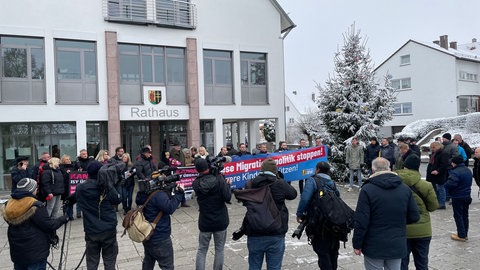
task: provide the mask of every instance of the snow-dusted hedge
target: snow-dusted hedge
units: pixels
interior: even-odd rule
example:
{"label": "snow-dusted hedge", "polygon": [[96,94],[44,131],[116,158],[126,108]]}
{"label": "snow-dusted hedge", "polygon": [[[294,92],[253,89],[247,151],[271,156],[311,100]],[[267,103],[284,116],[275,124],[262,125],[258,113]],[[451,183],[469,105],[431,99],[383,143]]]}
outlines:
{"label": "snow-dusted hedge", "polygon": [[413,138],[421,139],[431,131],[435,129],[441,129],[444,133],[448,132],[452,134],[461,134],[464,140],[469,143],[470,146],[480,146],[480,112],[454,117],[419,120],[409,124],[400,132],[394,135],[396,138],[415,137]]}

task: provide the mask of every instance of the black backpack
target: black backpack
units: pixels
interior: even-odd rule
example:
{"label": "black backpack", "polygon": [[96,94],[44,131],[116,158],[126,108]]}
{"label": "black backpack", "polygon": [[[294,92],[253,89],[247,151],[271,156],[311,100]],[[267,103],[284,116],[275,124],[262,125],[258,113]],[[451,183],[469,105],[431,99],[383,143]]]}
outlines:
{"label": "black backpack", "polygon": [[270,187],[272,184],[268,185],[265,185],[258,188],[248,188],[241,190],[234,190],[233,192],[237,200],[241,201],[247,209],[245,219],[251,232],[260,233],[279,230],[282,226],[281,215],[279,210],[272,196]]}
{"label": "black backpack", "polygon": [[317,190],[314,194],[307,212],[308,218],[308,222],[305,230],[309,240],[313,240],[317,236],[321,237],[325,234],[330,234],[344,243],[348,240],[348,235],[353,228],[354,222],[354,212],[336,193],[336,186],[335,191],[326,189],[324,181],[325,180],[316,176],[313,176],[317,186]]}

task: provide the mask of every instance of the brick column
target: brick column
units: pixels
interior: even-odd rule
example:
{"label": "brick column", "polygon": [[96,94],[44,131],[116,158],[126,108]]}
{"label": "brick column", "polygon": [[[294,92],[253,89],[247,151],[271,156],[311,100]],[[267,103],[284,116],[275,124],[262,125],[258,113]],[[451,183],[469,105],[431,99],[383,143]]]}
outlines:
{"label": "brick column", "polygon": [[119,88],[118,55],[117,32],[105,31],[106,55],[107,83],[108,107],[108,148],[112,154],[116,147],[121,145],[121,141],[119,111]]}
{"label": "brick column", "polygon": [[187,92],[189,108],[189,118],[187,130],[187,139],[188,147],[193,146],[200,147],[200,128],[199,105],[199,97],[198,74],[197,49],[197,40],[194,38],[187,38],[186,42],[187,46],[186,49],[187,71]]}

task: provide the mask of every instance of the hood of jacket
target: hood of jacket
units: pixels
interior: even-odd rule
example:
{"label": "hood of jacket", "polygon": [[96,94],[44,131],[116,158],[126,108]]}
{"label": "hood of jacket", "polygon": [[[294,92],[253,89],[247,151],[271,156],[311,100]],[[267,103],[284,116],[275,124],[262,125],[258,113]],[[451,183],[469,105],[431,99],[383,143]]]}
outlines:
{"label": "hood of jacket", "polygon": [[277,179],[276,175],[272,174],[274,173],[266,172],[261,172],[253,179],[252,180],[252,186],[253,188],[260,187],[266,185],[268,185],[274,183]]}
{"label": "hood of jacket", "polygon": [[216,186],[218,182],[216,177],[210,174],[204,174],[197,178],[196,185],[198,187],[195,187],[198,192],[205,194],[209,194],[217,190]]}
{"label": "hood of jacket", "polygon": [[383,189],[394,189],[400,185],[402,184],[402,178],[398,177],[397,173],[389,171],[381,171],[373,174],[371,176],[367,181],[370,183],[375,185]]}
{"label": "hood of jacket", "polygon": [[20,224],[26,221],[35,214],[37,207],[32,207],[35,202],[37,201],[32,193],[25,191],[15,191],[12,195],[12,199],[8,200],[7,204],[4,207],[3,212],[4,218],[9,224],[16,225]]}
{"label": "hood of jacket", "polygon": [[397,170],[396,172],[398,175],[406,185],[411,186],[415,185],[416,184],[421,180],[421,176],[420,172],[416,170],[407,169],[403,169],[401,170]]}

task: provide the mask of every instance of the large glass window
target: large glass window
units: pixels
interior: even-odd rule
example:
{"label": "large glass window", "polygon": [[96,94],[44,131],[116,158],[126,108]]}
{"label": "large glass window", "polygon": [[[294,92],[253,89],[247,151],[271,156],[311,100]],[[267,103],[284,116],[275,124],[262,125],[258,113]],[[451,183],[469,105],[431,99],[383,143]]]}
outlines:
{"label": "large glass window", "polygon": [[60,123],[42,123],[0,124],[0,154],[0,190],[10,189],[11,180],[10,173],[15,159],[20,156],[25,156],[29,157],[29,162],[32,167],[40,157],[43,152],[48,152],[53,157],[60,157],[65,154],[70,155],[75,161],[76,153],[76,126],[74,122],[64,122]]}
{"label": "large glass window", "polygon": [[267,76],[266,63],[266,54],[262,53],[241,52],[240,56],[241,60],[241,71],[242,93],[242,104],[249,105],[264,104],[268,104]]}
{"label": "large glass window", "polygon": [[459,75],[459,79],[465,81],[478,82],[478,75],[474,73],[470,72],[460,71]]}
{"label": "large glass window", "polygon": [[46,102],[45,77],[45,61],[44,40],[41,38],[17,37],[9,36],[0,36],[0,71],[1,75],[0,80],[0,103],[7,104],[37,104]]}
{"label": "large glass window", "polygon": [[204,58],[205,103],[206,104],[234,104],[233,91],[232,52],[226,51],[204,50],[203,54]]}
{"label": "large glass window", "polygon": [[166,92],[167,104],[187,104],[185,76],[185,50],[181,48],[162,47],[158,46],[137,45],[119,44],[119,61],[120,83],[120,104],[140,104],[143,102],[142,89],[142,85],[166,86]]}
{"label": "large glass window", "polygon": [[62,40],[55,40],[56,56],[56,69],[57,89],[56,102],[62,104],[91,104],[98,103],[97,84],[97,69],[96,46],[96,42]]}

